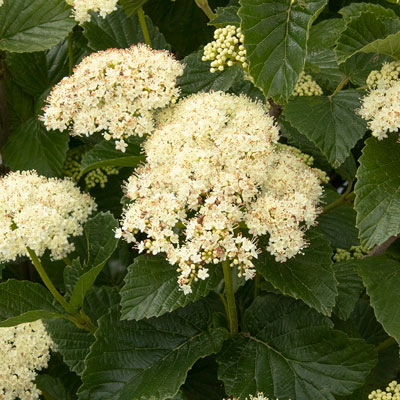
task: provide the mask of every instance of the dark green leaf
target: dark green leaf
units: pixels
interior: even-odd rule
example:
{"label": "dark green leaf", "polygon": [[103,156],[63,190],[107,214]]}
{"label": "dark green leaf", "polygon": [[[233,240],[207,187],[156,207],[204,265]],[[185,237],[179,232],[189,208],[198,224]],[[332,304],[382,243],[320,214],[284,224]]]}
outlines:
{"label": "dark green leaf", "polygon": [[61,175],[62,167],[66,158],[69,138],[68,134],[55,131],[47,131],[43,124],[34,117],[21,125],[11,134],[2,151],[4,162],[12,170],[28,170],[35,169],[41,175],[50,177]]}
{"label": "dark green leaf", "polygon": [[64,385],[62,380],[46,374],[36,376],[35,383],[36,387],[40,390],[42,395],[45,400],[73,400],[74,396],[68,391]]}
{"label": "dark green leaf", "polygon": [[400,342],[400,310],[398,306],[400,299],[400,293],[398,289],[400,282],[400,264],[396,261],[382,257],[367,257],[358,261],[357,265],[358,271],[364,283],[377,319],[382,325],[386,332],[391,336],[395,338],[398,343]]}
{"label": "dark green leaf", "polygon": [[45,50],[55,45],[65,38],[75,25],[75,21],[71,16],[71,7],[63,0],[4,0],[4,4],[0,8],[0,49],[12,52],[32,52]]}
{"label": "dark green leaf", "polygon": [[193,93],[202,92],[208,92],[212,90],[217,91],[228,91],[232,86],[240,75],[241,73],[240,67],[237,65],[227,68],[223,71],[210,72],[210,62],[201,60],[203,54],[203,50],[199,50],[198,52],[191,54],[184,59],[183,62],[186,66],[184,70],[184,74],[177,79],[177,83],[181,90],[182,97]]}
{"label": "dark green leaf", "polygon": [[125,13],[129,16],[133,15],[141,6],[147,2],[147,0],[119,0],[119,2],[122,6]]}
{"label": "dark green leaf", "polygon": [[103,140],[98,143],[90,150],[83,155],[81,163],[82,173],[84,174],[94,169],[110,166],[115,167],[136,167],[139,162],[144,161],[144,155],[142,155],[140,144],[144,140],[137,137],[132,137],[127,140],[128,147],[124,153],[115,149],[115,142],[112,140],[109,141]]}
{"label": "dark green leaf", "polygon": [[263,277],[284,294],[289,295],[297,299],[301,299],[307,304],[325,315],[330,315],[335,303],[335,298],[337,295],[337,282],[335,278],[331,260],[332,250],[327,240],[317,231],[314,229],[307,234],[307,239],[310,243],[310,246],[303,250],[303,254],[299,254],[283,263],[276,262],[273,256],[264,251],[255,262],[256,269]]}
{"label": "dark green leaf", "polygon": [[284,400],[292,399],[301,400],[334,400],[334,395],[346,395],[362,385],[366,377],[376,362],[376,354],[372,346],[367,344],[361,339],[351,339],[345,333],[332,329],[332,322],[300,302],[280,296],[270,295],[257,298],[245,314],[245,323],[251,333],[238,335],[225,342],[223,349],[217,359],[219,366],[219,377],[223,380],[227,393],[242,398],[257,392],[263,392],[265,396],[274,397]]}
{"label": "dark green leaf", "polygon": [[353,310],[358,299],[364,287],[362,282],[356,271],[357,260],[349,260],[333,264],[333,268],[335,273],[335,276],[339,283],[338,286],[338,294],[334,311],[339,317],[344,320],[348,319]]}
{"label": "dark green leaf", "polygon": [[374,14],[379,17],[397,17],[393,10],[383,7],[378,4],[373,4],[362,2],[360,3],[352,3],[347,6],[342,8],[339,12],[343,17],[347,24],[353,17],[357,17],[363,12],[370,12]]}
{"label": "dark green leaf", "polygon": [[344,21],[341,19],[334,18],[332,19],[324,20],[311,27],[309,40],[307,44],[307,54],[305,68],[321,86],[329,90],[334,90],[345,76],[339,69],[333,49],[336,43],[337,38],[339,34],[344,28]]}
{"label": "dark green leaf", "polygon": [[87,367],[83,375],[83,385],[80,390],[80,399],[107,399],[111,397],[116,400],[163,399],[174,396],[184,382],[188,371],[198,359],[219,351],[227,334],[226,330],[222,328],[212,329],[208,328],[211,318],[211,313],[203,302],[197,302],[187,307],[161,317],[138,321],[121,321],[119,313],[115,310],[99,320],[99,328],[96,333],[96,342],[92,345],[90,353],[86,359]]}
{"label": "dark green leaf", "polygon": [[239,27],[241,22],[238,13],[239,8],[235,6],[231,6],[227,7],[218,7],[215,13],[215,18],[208,24],[219,28],[224,27],[228,25],[233,25]]}
{"label": "dark green leaf", "polygon": [[348,204],[345,204],[319,216],[318,220],[319,224],[319,231],[323,234],[325,238],[329,240],[333,248],[349,249],[350,247],[359,245],[358,232],[355,226],[356,220],[356,214],[352,206]]}
{"label": "dark green leaf", "polygon": [[400,58],[400,19],[396,18],[382,18],[374,13],[370,12],[362,12],[359,16],[351,18],[344,31],[342,31],[338,39],[335,51],[338,62],[342,63],[350,57],[358,52],[384,54],[397,59]]}
{"label": "dark green leaf", "polygon": [[242,22],[241,26],[245,37],[244,43],[249,61],[249,71],[254,80],[256,86],[262,89],[266,97],[271,97],[279,104],[285,103],[292,93],[300,73],[304,67],[307,50],[307,40],[312,23],[326,5],[327,0],[306,0],[301,2],[288,0],[242,0],[239,15]]}
{"label": "dark green leaf", "polygon": [[39,319],[54,318],[63,318],[65,315],[61,306],[56,303],[53,297],[50,293],[43,285],[27,281],[19,281],[12,279],[0,284],[0,327],[7,327],[17,325],[21,323],[31,322]]}
{"label": "dark green leaf", "polygon": [[359,99],[360,93],[355,90],[343,90],[331,97],[325,96],[298,97],[290,100],[282,112],[290,124],[298,130],[314,143],[321,150],[333,167],[337,167],[341,165],[349,155],[351,150],[360,139],[364,136],[366,129],[366,122],[354,112],[360,105]]}
{"label": "dark green leaf", "polygon": [[133,319],[138,320],[155,316],[160,316],[166,312],[170,312],[180,307],[183,307],[192,302],[196,301],[205,296],[214,288],[215,288],[222,278],[222,269],[219,265],[210,267],[210,277],[204,280],[200,280],[192,283],[192,293],[185,295],[179,288],[177,281],[178,274],[176,270],[177,267],[169,264],[163,256],[152,257],[146,256],[140,256],[135,259],[133,264],[128,267],[128,273],[125,278],[125,283],[121,290],[122,319]]}
{"label": "dark green leaf", "polygon": [[117,288],[113,288],[108,286],[102,286],[100,287],[93,287],[87,294],[85,298],[85,302],[84,307],[85,311],[94,322],[97,323],[97,320],[102,316],[108,313],[111,308],[118,307],[120,302],[120,296]]}
{"label": "dark green leaf", "polygon": [[[109,48],[127,48],[134,44],[145,42],[144,38],[137,15],[127,16],[120,7],[117,10],[103,18],[98,15],[92,15],[91,21],[84,24],[84,35],[89,41],[88,45],[95,51],[105,50]],[[146,21],[153,49],[170,49],[169,45],[157,27],[155,27],[149,17],[146,16]]]}
{"label": "dark green leaf", "polygon": [[390,135],[387,139],[380,141],[374,138],[370,138],[366,141],[366,145],[363,150],[363,154],[360,159],[360,166],[357,172],[357,182],[355,186],[356,199],[355,200],[355,209],[357,212],[357,226],[360,232],[361,243],[367,248],[371,248],[382,243],[392,236],[400,233],[400,146],[395,135]]}

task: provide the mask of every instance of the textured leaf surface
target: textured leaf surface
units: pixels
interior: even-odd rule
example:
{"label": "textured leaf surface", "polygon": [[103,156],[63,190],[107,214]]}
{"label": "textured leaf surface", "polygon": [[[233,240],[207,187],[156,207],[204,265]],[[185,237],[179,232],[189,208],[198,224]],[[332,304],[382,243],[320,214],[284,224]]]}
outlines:
{"label": "textured leaf surface", "polygon": [[59,317],[64,317],[63,310],[55,301],[53,297],[50,293],[43,285],[27,281],[19,281],[12,279],[0,284],[0,327],[5,327],[17,325],[21,323],[31,322],[40,319]]}
{"label": "textured leaf surface", "polygon": [[146,3],[147,0],[119,0],[119,2],[122,6],[125,13],[129,16],[133,15],[142,5]]}
{"label": "textured leaf surface", "polygon": [[113,167],[136,167],[139,162],[144,161],[145,157],[141,153],[141,149],[140,144],[143,140],[137,137],[131,137],[126,141],[128,145],[124,153],[115,149],[115,141],[113,140],[108,141],[104,140],[98,143],[91,149],[83,155],[81,163],[82,173],[84,174],[94,169],[110,166]]}
{"label": "textured leaf surface", "polygon": [[400,343],[400,308],[398,307],[400,300],[400,293],[398,289],[400,282],[400,263],[396,261],[382,257],[367,257],[359,261],[357,265],[358,271],[364,283],[377,319],[382,325],[386,332]]}
{"label": "textured leaf surface", "polygon": [[382,243],[392,236],[400,233],[400,145],[397,141],[397,135],[390,135],[389,138],[379,141],[375,138],[371,138],[366,141],[366,145],[363,150],[363,154],[360,160],[360,166],[357,172],[357,182],[355,186],[356,199],[355,200],[355,209],[357,212],[357,225],[359,232],[361,242],[366,248],[370,248],[374,246]]}
{"label": "textured leaf surface", "polygon": [[351,56],[359,52],[385,54],[397,59],[400,58],[400,19],[396,18],[380,18],[380,15],[370,12],[363,12],[357,17],[351,18],[347,25],[345,30],[341,32],[337,42],[337,46],[335,50],[336,56],[339,63],[343,62]]}
{"label": "textured leaf surface", "polygon": [[360,93],[355,90],[343,90],[331,97],[326,96],[298,97],[290,100],[282,112],[291,125],[313,142],[321,150],[333,167],[337,167],[342,164],[349,155],[351,150],[360,139],[364,136],[366,129],[366,123],[359,116],[355,114],[355,110],[360,107],[359,97]]}
{"label": "textured leaf surface", "polygon": [[338,296],[336,299],[336,303],[334,311],[339,317],[344,320],[348,319],[354,308],[364,288],[362,281],[356,270],[357,260],[350,260],[341,262],[333,264],[335,276],[339,283],[338,286]]}
{"label": "textured leaf surface", "polygon": [[377,16],[382,17],[397,17],[393,10],[383,7],[378,4],[372,4],[364,2],[360,3],[353,3],[339,10],[339,12],[347,23],[353,17],[357,17],[363,12],[369,12],[373,13]]}
{"label": "textured leaf surface", "polygon": [[47,131],[43,124],[35,118],[31,118],[16,129],[12,133],[2,150],[2,154],[5,164],[12,170],[28,170],[35,169],[41,175],[52,177],[60,175],[66,156],[69,138],[68,134],[55,131]]}
{"label": "textured leaf surface", "polygon": [[[144,37],[141,29],[137,15],[127,16],[120,7],[115,11],[108,15],[104,19],[97,14],[93,15],[90,22],[84,23],[84,35],[89,40],[88,46],[96,51],[103,50],[110,48],[127,48],[134,44],[141,43],[145,43]],[[153,49],[170,49],[169,45],[157,27],[154,26],[150,18],[146,16],[146,21]]]}
{"label": "textured leaf surface", "polygon": [[32,52],[45,50],[55,45],[65,38],[75,25],[75,21],[71,16],[71,7],[63,0],[4,0],[4,4],[0,8],[0,49],[12,52]]}
{"label": "textured leaf surface", "polygon": [[174,396],[184,382],[188,371],[197,360],[205,356],[219,351],[227,333],[224,328],[209,329],[211,314],[203,302],[197,302],[187,307],[161,317],[138,321],[121,321],[117,310],[99,319],[99,328],[96,333],[96,339],[86,360],[87,367],[83,375],[83,385],[80,390],[80,399],[113,399],[118,400],[163,399]]}
{"label": "textured leaf surface", "polygon": [[235,6],[231,6],[227,7],[218,7],[215,13],[215,18],[208,24],[219,28],[224,27],[228,25],[233,25],[239,27],[241,22],[238,13],[239,8]]}
{"label": "textured leaf surface", "polygon": [[177,79],[177,83],[180,88],[182,96],[186,96],[193,93],[202,92],[208,92],[212,90],[217,91],[227,91],[231,88],[235,81],[240,75],[240,67],[238,66],[227,68],[223,71],[210,72],[210,61],[202,61],[203,50],[191,54],[184,59],[183,62],[186,66],[184,70],[184,74]]}
{"label": "textured leaf surface", "polygon": [[266,96],[272,97],[279,104],[285,103],[292,93],[298,77],[304,66],[307,49],[307,40],[312,22],[327,4],[327,0],[306,0],[301,2],[288,0],[242,0],[239,15],[242,22],[241,26],[245,37],[244,43],[250,65],[249,70],[257,87],[261,88]]}
{"label": "textured leaf surface", "polygon": [[228,340],[217,358],[219,365],[219,376],[224,382],[227,393],[242,398],[259,391],[270,397],[286,400],[290,399],[303,400],[335,400],[334,395],[347,395],[363,384],[364,380],[376,362],[376,354],[372,346],[367,344],[361,339],[350,339],[345,333],[332,329],[332,322],[300,302],[280,296],[270,295],[263,297],[258,297],[245,314],[245,321],[250,333],[239,335]]}
{"label": "textured leaf surface", "polygon": [[276,262],[273,256],[264,251],[255,262],[256,270],[277,289],[283,293],[302,300],[307,304],[325,315],[330,315],[335,303],[335,298],[337,295],[337,284],[332,267],[332,260],[331,262],[332,250],[328,242],[317,230],[313,230],[306,236],[311,245],[302,252],[305,254],[299,254],[283,263]]}
{"label": "textured leaf surface", "polygon": [[192,294],[185,295],[179,288],[177,281],[178,274],[175,266],[170,265],[163,256],[152,257],[144,256],[140,256],[135,259],[133,264],[128,267],[128,273],[125,278],[125,283],[121,290],[122,319],[133,319],[137,320],[158,316],[184,306],[201,298],[207,295],[211,289],[215,288],[222,278],[222,269],[219,265],[211,266],[209,273],[210,277],[204,280],[200,280],[192,284]]}

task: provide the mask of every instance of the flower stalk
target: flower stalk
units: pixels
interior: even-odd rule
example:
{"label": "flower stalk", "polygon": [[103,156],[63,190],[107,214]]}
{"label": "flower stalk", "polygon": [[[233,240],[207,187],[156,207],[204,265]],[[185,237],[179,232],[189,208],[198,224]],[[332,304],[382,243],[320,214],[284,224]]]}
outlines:
{"label": "flower stalk", "polygon": [[150,47],[152,47],[152,45],[148,29],[147,24],[145,18],[144,12],[142,7],[139,7],[137,11],[139,21],[143,34],[145,41],[146,44]]}
{"label": "flower stalk", "polygon": [[229,326],[231,335],[238,333],[238,320],[237,311],[234,292],[233,285],[232,275],[232,271],[229,260],[222,261],[222,263],[225,285],[226,301],[227,305],[226,310],[227,308],[227,314],[229,322]]}

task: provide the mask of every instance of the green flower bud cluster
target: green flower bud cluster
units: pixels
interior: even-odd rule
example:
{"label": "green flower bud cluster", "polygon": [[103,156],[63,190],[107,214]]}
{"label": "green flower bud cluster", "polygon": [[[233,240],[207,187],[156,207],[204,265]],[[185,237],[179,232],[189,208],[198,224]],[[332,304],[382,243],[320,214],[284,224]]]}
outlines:
{"label": "green flower bud cluster", "polygon": [[[67,152],[67,156],[62,170],[62,174],[66,177],[70,177],[75,183],[78,183],[81,177],[81,162],[83,154],[90,148],[85,145],[82,146],[76,147],[71,149]],[[87,191],[93,188],[98,185],[103,189],[108,181],[108,176],[112,175],[116,175],[120,172],[117,168],[113,167],[102,167],[91,171],[87,174],[84,179]]]}
{"label": "green flower bud cluster", "polygon": [[380,71],[376,70],[371,71],[366,81],[367,85],[369,89],[375,89],[379,87],[390,87],[396,81],[400,80],[400,61],[395,61],[388,63],[384,63]]}
{"label": "green flower bud cluster", "polygon": [[314,80],[311,76],[302,71],[299,76],[299,78],[295,86],[292,96],[319,96],[323,94],[323,92],[321,88]]}
{"label": "green flower bud cluster", "polygon": [[88,190],[94,187],[99,184],[101,188],[104,188],[106,183],[108,182],[108,176],[113,175],[117,175],[119,174],[119,170],[117,168],[113,167],[105,167],[101,168],[98,168],[89,172],[85,177],[85,181],[86,187]]}
{"label": "green flower bud cluster", "polygon": [[211,61],[211,65],[210,72],[213,73],[217,71],[223,71],[226,66],[229,67],[237,63],[246,71],[248,67],[246,55],[246,51],[243,44],[244,38],[240,27],[236,27],[232,25],[229,25],[215,30],[214,35],[215,41],[208,43],[204,48],[204,54],[201,61]]}
{"label": "green flower bud cluster", "polygon": [[[308,166],[312,167],[314,162],[314,158],[310,155],[303,153],[302,151],[295,147],[288,145],[280,143],[277,143],[277,147],[282,149],[282,148],[287,150],[289,151],[295,156]],[[314,167],[313,169],[317,172],[318,172],[319,178],[322,183],[329,183],[329,178],[325,171],[319,170],[320,169]]]}
{"label": "green flower bud cluster", "polygon": [[368,251],[361,246],[351,246],[349,250],[348,250],[337,248],[333,258],[334,261],[337,262],[345,261],[353,259],[360,259],[369,253],[368,252]]}
{"label": "green flower bud cluster", "polygon": [[368,397],[369,400],[400,400],[400,384],[397,383],[397,381],[392,381],[385,390],[386,391],[383,391],[379,389],[375,391],[371,392],[371,393]]}

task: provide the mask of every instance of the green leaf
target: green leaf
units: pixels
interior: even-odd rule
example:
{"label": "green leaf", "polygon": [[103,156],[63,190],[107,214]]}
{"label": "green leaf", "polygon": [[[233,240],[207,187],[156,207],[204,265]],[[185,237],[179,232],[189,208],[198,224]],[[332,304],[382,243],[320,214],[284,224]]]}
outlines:
{"label": "green leaf", "polygon": [[280,296],[270,295],[263,297],[257,297],[245,314],[245,323],[251,333],[241,334],[226,341],[220,354],[217,358],[219,365],[219,377],[223,380],[227,394],[242,398],[257,392],[263,392],[265,396],[282,399],[311,400],[335,400],[334,395],[346,395],[362,385],[366,377],[376,362],[376,354],[372,346],[367,344],[361,339],[351,339],[345,333],[332,329],[332,322],[300,302]]}
{"label": "green leaf", "polygon": [[342,63],[355,54],[361,52],[367,53],[371,52],[379,54],[385,54],[396,59],[400,59],[400,19],[396,18],[382,18],[374,13],[370,12],[363,12],[357,17],[351,18],[344,31],[342,31],[338,39],[335,51],[338,62]]}
{"label": "green leaf", "polygon": [[333,18],[332,19],[324,20],[311,27],[309,39],[307,45],[307,54],[305,68],[321,86],[329,90],[334,90],[345,76],[338,66],[333,48],[340,33],[344,28],[344,23],[343,19]]}
{"label": "green leaf", "polygon": [[68,391],[64,385],[62,380],[46,374],[42,374],[35,377],[35,383],[36,387],[40,390],[42,395],[45,400],[73,400],[74,396]]}
{"label": "green leaf", "polygon": [[133,15],[139,8],[147,2],[147,0],[119,0],[120,5],[121,4],[126,15],[129,16]]}
{"label": "green leaf", "polygon": [[322,152],[327,158],[331,165],[336,168],[342,164],[350,154],[350,151],[355,145],[364,135],[366,131],[366,123],[360,116],[356,115],[355,110],[360,107],[360,93],[355,90],[345,90],[339,92],[333,96],[310,96],[298,97],[290,100],[283,110],[283,114],[290,124],[314,143]]}
{"label": "green leaf", "polygon": [[237,65],[227,68],[223,71],[210,72],[210,61],[202,61],[203,49],[191,54],[184,59],[183,62],[186,66],[183,75],[177,78],[177,84],[181,89],[182,96],[186,96],[193,93],[215,91],[228,91],[234,84],[238,77],[240,77],[241,71],[240,67]]}
{"label": "green leaf", "polygon": [[161,315],[198,300],[202,297],[206,296],[212,289],[216,287],[222,278],[222,267],[212,265],[209,272],[210,277],[204,280],[200,280],[192,283],[192,293],[185,295],[179,288],[177,281],[178,274],[176,270],[177,267],[169,264],[163,256],[152,257],[146,256],[140,256],[135,259],[133,264],[128,267],[128,272],[125,278],[125,283],[121,290],[122,319],[132,319],[139,320],[143,318],[148,318]]}
{"label": "green leaf", "polygon": [[90,347],[93,343],[95,339],[89,332],[78,328],[71,321],[64,319],[52,319],[44,321],[47,331],[57,347],[57,351],[61,354],[64,362],[70,369],[72,371],[81,376],[85,368],[84,360],[89,352]]}
{"label": "green leaf", "polygon": [[27,281],[22,281],[11,279],[6,282],[0,284],[0,327],[9,327],[23,323],[30,322],[40,319],[53,318],[64,318],[65,315],[61,306],[56,303],[53,297],[50,293],[43,285]]}
{"label": "green leaf", "polygon": [[118,246],[118,239],[116,239],[114,231],[118,226],[118,221],[109,213],[98,213],[96,216],[88,220],[84,228],[84,233],[87,243],[88,255],[83,268],[76,262],[70,267],[66,267],[66,269],[74,269],[75,275],[79,275],[71,294],[70,305],[78,311],[83,304],[84,298],[89,289],[92,287],[98,275],[103,268],[106,262]]}
{"label": "green leaf", "polygon": [[215,12],[215,18],[207,24],[214,26],[218,28],[224,27],[228,25],[233,25],[239,27],[241,21],[238,15],[239,8],[235,6],[231,6],[227,7],[218,7]]}
{"label": "green leaf", "polygon": [[354,308],[364,287],[362,282],[356,271],[357,260],[349,260],[347,261],[340,262],[333,264],[335,276],[339,283],[338,286],[338,296],[336,299],[336,303],[334,311],[338,316],[340,318],[344,320],[348,319]]}
{"label": "green leaf", "polygon": [[115,149],[115,144],[114,140],[106,141],[108,140],[103,140],[98,143],[91,149],[83,155],[81,163],[82,175],[94,169],[111,166],[112,167],[135,167],[142,161],[144,161],[145,157],[142,153],[140,145],[143,139],[136,137],[130,137],[127,141],[128,146],[124,153]]}
{"label": "green leaf", "polygon": [[162,399],[175,396],[185,380],[188,371],[198,359],[219,351],[227,334],[224,328],[210,329],[211,313],[203,302],[197,302],[187,307],[161,317],[138,321],[121,321],[119,313],[115,310],[99,320],[99,328],[96,333],[96,342],[92,345],[91,350],[85,361],[87,367],[82,377],[83,385],[80,390],[80,399],[92,399],[94,395],[97,400],[112,398],[116,400]]}
{"label": "green leaf", "polygon": [[357,181],[355,187],[356,198],[355,201],[355,209],[357,212],[357,224],[361,241],[364,247],[369,248],[382,243],[392,236],[400,233],[400,146],[397,142],[397,135],[390,135],[387,139],[380,141],[374,138],[370,138],[366,141],[366,145],[363,149],[363,154],[359,160],[360,166],[357,172]]}
{"label": "green leaf", "polygon": [[28,170],[35,169],[41,175],[51,177],[56,176],[60,176],[68,148],[69,135],[56,131],[47,131],[41,122],[35,118],[30,119],[14,130],[2,150],[4,162],[11,170]]}
{"label": "green leaf", "polygon": [[339,15],[340,13],[347,24],[350,21],[352,17],[358,17],[361,13],[366,12],[370,12],[374,14],[378,17],[397,17],[393,10],[383,7],[378,4],[364,3],[351,3],[351,4],[339,10]]}
{"label": "green leaf", "polygon": [[356,214],[352,206],[348,204],[345,204],[330,211],[321,214],[318,219],[319,224],[318,225],[319,230],[325,238],[329,240],[333,248],[349,249],[350,247],[359,245],[358,232],[357,228],[355,227],[356,221]]}
{"label": "green leaf", "polygon": [[307,50],[307,40],[312,23],[327,4],[327,0],[306,0],[301,2],[288,0],[241,0],[241,6],[239,13],[242,22],[241,26],[245,37],[244,42],[249,62],[249,71],[254,80],[256,86],[262,89],[266,97],[272,97],[277,104],[285,103],[292,93],[300,73],[304,67]]}
{"label": "green leaf", "polygon": [[380,257],[367,257],[358,261],[357,268],[365,286],[377,319],[382,325],[386,332],[391,336],[395,338],[398,343],[400,342],[400,310],[398,306],[400,299],[400,293],[398,289],[400,282],[400,263],[382,256]]}
{"label": "green leaf", "polygon": [[264,251],[255,262],[256,270],[277,289],[283,293],[302,300],[307,304],[325,315],[330,315],[335,303],[335,298],[337,295],[337,282],[335,278],[331,260],[332,250],[328,242],[316,229],[310,230],[307,236],[310,246],[303,250],[303,254],[299,254],[283,263],[276,262],[273,256]]}
{"label": "green leaf", "polygon": [[12,52],[32,52],[45,50],[55,45],[65,38],[75,25],[75,21],[71,16],[71,7],[63,0],[4,0],[4,4],[0,8],[0,49]]}
{"label": "green leaf", "polygon": [[[109,48],[127,48],[134,44],[144,43],[145,41],[139,22],[137,15],[127,16],[120,6],[117,10],[103,18],[97,14],[92,15],[91,21],[84,24],[84,35],[89,40],[88,46],[95,51],[105,50]],[[150,18],[146,16],[146,21],[153,49],[165,49],[170,50],[170,46],[166,41],[164,37],[160,32],[158,28],[154,26]]]}

